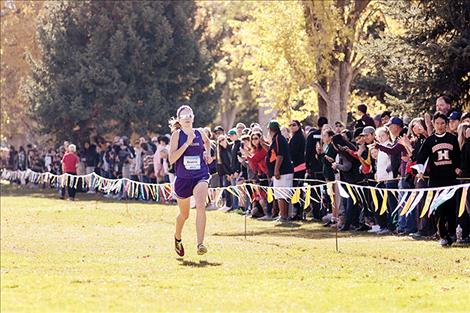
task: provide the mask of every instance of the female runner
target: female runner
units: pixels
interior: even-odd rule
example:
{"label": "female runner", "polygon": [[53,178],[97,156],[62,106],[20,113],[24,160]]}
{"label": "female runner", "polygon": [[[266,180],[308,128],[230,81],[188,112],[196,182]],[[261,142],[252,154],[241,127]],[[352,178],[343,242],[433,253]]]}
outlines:
{"label": "female runner", "polygon": [[175,191],[180,212],[176,220],[175,243],[175,251],[180,256],[184,256],[184,250],[181,238],[182,231],[185,221],[189,218],[190,204],[190,197],[194,195],[197,213],[196,220],[197,242],[197,251],[198,255],[202,255],[206,253],[208,249],[203,245],[206,221],[206,215],[205,210],[208,193],[208,183],[210,178],[208,166],[211,160],[210,153],[210,141],[202,130],[193,129],[194,114],[192,109],[188,105],[183,105],[177,111],[177,117],[169,122],[173,131],[170,142],[170,151],[169,160],[170,164],[174,164],[175,170],[174,193]]}

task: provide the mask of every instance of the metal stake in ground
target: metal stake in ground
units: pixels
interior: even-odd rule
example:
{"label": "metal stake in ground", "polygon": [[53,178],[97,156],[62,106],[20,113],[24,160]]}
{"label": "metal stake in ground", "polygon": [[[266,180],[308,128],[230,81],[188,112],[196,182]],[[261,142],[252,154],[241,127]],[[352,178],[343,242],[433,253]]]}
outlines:
{"label": "metal stake in ground", "polygon": [[336,249],[336,252],[339,252],[338,243],[338,227],[335,227],[336,230],[335,233]]}
{"label": "metal stake in ground", "polygon": [[247,212],[245,212],[244,217],[244,237],[246,241],[247,233]]}

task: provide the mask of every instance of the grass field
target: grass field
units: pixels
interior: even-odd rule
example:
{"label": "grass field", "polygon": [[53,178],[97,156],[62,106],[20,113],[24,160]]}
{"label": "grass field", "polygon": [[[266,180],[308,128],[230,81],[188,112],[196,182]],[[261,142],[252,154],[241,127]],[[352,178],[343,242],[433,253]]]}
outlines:
{"label": "grass field", "polygon": [[365,234],[341,234],[339,241],[339,253],[335,251],[335,233],[316,224],[305,224],[290,228],[273,227],[273,223],[247,220],[248,237],[244,239],[244,218],[234,213],[208,212],[207,241],[209,253],[202,258],[196,255],[194,220],[196,212],[192,211],[183,235],[187,255],[182,259],[177,259],[173,249],[174,218],[177,212],[177,207],[133,202],[106,201],[99,196],[79,194],[76,202],[58,200],[55,193],[2,185],[1,208],[1,312],[152,312],[159,311],[182,312],[194,311],[249,312],[470,312],[470,249],[462,248],[443,249],[435,242],[418,242],[402,237],[381,237]]}

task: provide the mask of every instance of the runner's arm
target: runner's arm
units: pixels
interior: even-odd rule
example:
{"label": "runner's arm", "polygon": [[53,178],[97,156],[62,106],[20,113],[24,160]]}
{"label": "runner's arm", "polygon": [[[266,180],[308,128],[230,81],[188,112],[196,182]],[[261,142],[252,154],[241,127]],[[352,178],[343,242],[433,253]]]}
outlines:
{"label": "runner's arm", "polygon": [[189,146],[189,145],[186,141],[178,150],[179,132],[180,131],[174,131],[172,135],[170,141],[170,145],[169,162],[170,164],[174,164],[183,154],[185,151]]}

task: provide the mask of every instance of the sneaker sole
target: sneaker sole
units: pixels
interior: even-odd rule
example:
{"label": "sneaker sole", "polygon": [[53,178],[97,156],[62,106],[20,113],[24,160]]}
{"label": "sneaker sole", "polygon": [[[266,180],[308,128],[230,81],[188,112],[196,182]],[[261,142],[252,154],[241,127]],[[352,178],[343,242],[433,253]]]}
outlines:
{"label": "sneaker sole", "polygon": [[207,249],[205,248],[203,249],[198,249],[197,254],[199,255],[203,255],[207,253]]}

